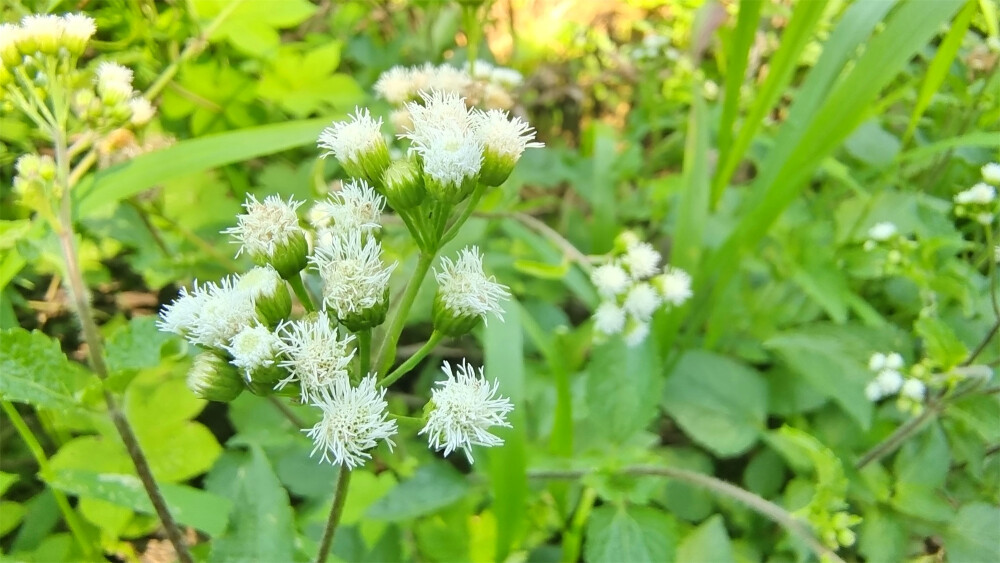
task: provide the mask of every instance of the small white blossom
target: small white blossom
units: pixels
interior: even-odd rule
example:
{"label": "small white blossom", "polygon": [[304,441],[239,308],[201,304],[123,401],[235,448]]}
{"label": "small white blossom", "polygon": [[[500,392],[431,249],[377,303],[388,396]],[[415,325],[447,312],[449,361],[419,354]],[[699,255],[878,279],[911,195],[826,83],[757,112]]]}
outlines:
{"label": "small white blossom", "polygon": [[899,390],[901,396],[905,397],[914,401],[921,402],[925,399],[926,387],[924,383],[918,379],[910,378],[904,382]]}
{"label": "small white blossom", "polygon": [[329,151],[320,156],[334,155],[340,162],[358,161],[360,156],[385,144],[381,131],[382,118],[373,119],[368,109],[355,107],[355,115],[349,115],[350,120],[336,122],[322,131],[318,139],[318,146]]}
{"label": "small white blossom", "polygon": [[433,406],[426,425],[418,434],[427,434],[430,446],[436,450],[444,450],[445,456],[458,449],[463,449],[470,463],[474,462],[472,455],[472,444],[490,447],[502,445],[503,440],[488,431],[493,426],[510,427],[505,416],[514,409],[509,399],[497,395],[499,384],[495,379],[492,385],[483,377],[483,368],[476,369],[463,360],[454,371],[446,360],[441,368],[448,378],[437,383],[438,388],[433,389],[431,401]]}
{"label": "small white blossom", "polygon": [[132,71],[126,67],[114,62],[105,61],[99,64],[97,68],[95,80],[98,91],[102,96],[117,102],[123,102],[131,97],[133,93],[132,81],[133,77]]}
{"label": "small white blossom", "polygon": [[883,398],[882,389],[878,382],[872,379],[866,386],[864,392],[867,399],[872,402],[876,402]]}
{"label": "small white blossom", "polygon": [[868,362],[868,368],[872,371],[876,372],[880,371],[886,367],[886,362],[887,358],[886,354],[880,352],[876,352],[871,355]]}
{"label": "small white blossom", "polygon": [[892,395],[898,392],[903,384],[903,377],[898,371],[889,369],[884,369],[877,375],[875,380],[879,386],[883,396],[887,396]]}
{"label": "small white blossom", "polygon": [[311,456],[322,451],[322,461],[352,469],[361,466],[372,457],[369,451],[377,446],[378,440],[384,440],[391,449],[395,445],[391,438],[397,431],[397,422],[388,419],[387,404],[384,398],[387,389],[376,390],[375,377],[369,374],[356,387],[352,387],[345,377],[332,385],[330,392],[316,398],[312,404],[323,411],[323,419],[312,428],[302,430],[315,442]]}
{"label": "small white blossom", "polygon": [[629,247],[622,259],[623,263],[631,275],[633,279],[638,280],[645,279],[656,274],[658,270],[661,257],[660,253],[653,248],[649,243],[644,242],[640,242]]}
{"label": "small white blossom", "polygon": [[87,16],[80,14],[65,14],[63,17],[63,39],[71,42],[75,42],[82,45],[88,41],[93,36],[96,31],[95,23],[93,19]]}
{"label": "small white blossom", "polygon": [[232,357],[231,363],[235,366],[243,369],[248,376],[256,369],[273,366],[278,356],[281,345],[280,339],[270,330],[266,327],[261,325],[255,325],[244,328],[233,337],[230,344],[224,347]]}
{"label": "small white blossom", "polygon": [[142,97],[136,97],[129,100],[128,104],[130,108],[131,112],[130,122],[134,125],[140,126],[149,122],[155,114],[155,110],[148,99]]}
{"label": "small white blossom", "polygon": [[501,156],[518,160],[526,148],[540,148],[545,146],[540,142],[534,142],[535,132],[531,126],[518,117],[511,118],[507,111],[496,109],[491,109],[487,111],[475,111],[472,115],[472,125],[485,149]]}
{"label": "small white blossom", "polygon": [[885,362],[884,367],[887,369],[896,370],[900,370],[905,364],[903,357],[899,353],[893,352],[885,356]]}
{"label": "small white blossom", "polygon": [[895,224],[888,222],[880,222],[871,227],[868,232],[868,238],[874,241],[882,242],[887,240],[894,236],[897,232]]}
{"label": "small white blossom", "polygon": [[217,284],[208,283],[200,289],[208,294],[202,303],[190,335],[191,341],[207,347],[224,348],[234,336],[246,327],[256,322],[256,313],[253,300],[249,294],[238,289],[234,278],[224,278]]}
{"label": "small white blossom", "polygon": [[37,45],[42,52],[55,52],[59,46],[65,25],[61,17],[49,14],[32,14],[22,18],[21,25],[23,37]]}
{"label": "small white blossom", "polygon": [[168,305],[164,306],[159,313],[159,319],[156,324],[160,330],[184,336],[190,333],[196,323],[204,303],[208,296],[207,291],[198,287],[197,279],[192,286],[190,293],[187,288],[181,288],[178,297]]}
{"label": "small white blossom", "polygon": [[410,69],[402,66],[395,66],[390,69],[382,73],[374,85],[374,89],[377,95],[389,102],[390,104],[399,105],[409,100],[413,96],[412,83],[412,74]]}
{"label": "small white blossom", "polygon": [[248,194],[244,206],[246,213],[237,216],[237,226],[226,229],[221,233],[231,235],[234,243],[242,245],[235,256],[245,252],[253,256],[262,256],[273,257],[278,247],[287,243],[297,234],[305,235],[298,223],[296,209],[302,204],[291,199],[286,203],[277,195],[268,196],[260,203],[253,194]]}
{"label": "small white blossom", "polygon": [[385,205],[385,198],[380,195],[364,180],[360,179],[342,183],[340,190],[331,194],[328,201],[317,204],[311,214],[316,223],[320,223],[335,236],[346,236],[352,233],[371,233],[380,229],[381,215]]}
{"label": "small white blossom", "polygon": [[1000,185],[1000,163],[992,162],[982,166],[981,171],[982,177],[985,182],[995,185]]}
{"label": "small white blossom", "polygon": [[479,175],[483,161],[483,145],[479,139],[454,127],[443,127],[439,128],[426,128],[421,131],[419,144],[416,140],[413,145],[414,150],[421,156],[425,175],[441,185],[456,189]]}
{"label": "small white blossom", "polygon": [[600,295],[604,297],[614,297],[626,291],[630,281],[627,272],[616,263],[607,263],[596,268],[592,271],[591,280]]}
{"label": "small white blossom", "polygon": [[626,319],[626,314],[624,310],[615,303],[611,301],[605,301],[598,306],[594,313],[594,326],[597,331],[607,335],[616,334],[622,331],[625,325]]}
{"label": "small white blossom", "polygon": [[623,307],[630,314],[637,319],[644,322],[649,320],[655,311],[661,304],[661,297],[651,284],[643,282],[634,285],[627,293]]}
{"label": "small white blossom", "polygon": [[640,344],[646,339],[650,331],[649,323],[643,322],[632,322],[626,330],[624,334],[624,340],[627,346],[632,347],[638,346]]}
{"label": "small white blossom", "polygon": [[984,205],[989,204],[995,200],[997,196],[996,188],[984,182],[979,182],[970,188],[959,193],[954,196],[954,202],[961,205],[978,204]]}
{"label": "small white blossom", "polygon": [[463,248],[455,262],[445,256],[441,260],[441,272],[435,271],[435,277],[439,286],[439,294],[442,304],[456,316],[480,316],[485,323],[490,312],[502,320],[503,309],[499,302],[510,297],[507,287],[497,282],[493,276],[486,276],[483,270],[482,257],[477,246]]}
{"label": "small white blossom", "polygon": [[281,352],[287,358],[278,365],[289,370],[290,376],[276,384],[277,390],[296,380],[301,386],[301,398],[303,402],[314,401],[333,390],[333,385],[339,381],[347,381],[349,376],[347,370],[355,351],[347,346],[354,340],[354,335],[348,334],[341,338],[324,310],[316,315],[294,321],[287,321],[278,326],[277,333],[281,340]]}
{"label": "small white blossom", "polygon": [[677,306],[681,305],[689,299],[693,294],[691,287],[692,280],[689,274],[682,269],[668,266],[663,274],[656,277],[654,283],[659,290],[663,298],[664,302]]}
{"label": "small white blossom", "polygon": [[381,259],[382,248],[379,242],[372,237],[367,237],[363,243],[361,232],[356,231],[345,236],[333,237],[328,245],[318,248],[311,260],[323,279],[324,306],[333,311],[339,319],[372,308],[385,301],[390,277],[397,264],[384,265]]}
{"label": "small white blossom", "polygon": [[441,130],[448,130],[463,135],[470,130],[472,123],[472,116],[463,98],[458,93],[442,91],[436,89],[429,92],[420,91],[421,102],[409,102],[405,106],[409,113],[413,125],[411,130],[398,136],[412,140],[415,146],[424,146],[434,137],[438,137]]}
{"label": "small white blossom", "polygon": [[445,64],[436,68],[432,76],[430,86],[435,89],[443,91],[462,93],[466,91],[470,86],[472,82],[472,77],[464,70]]}
{"label": "small white blossom", "polygon": [[274,295],[280,285],[284,283],[277,271],[269,265],[251,268],[247,273],[241,275],[236,283],[237,289],[246,292],[251,298],[255,300],[263,296],[269,296]]}

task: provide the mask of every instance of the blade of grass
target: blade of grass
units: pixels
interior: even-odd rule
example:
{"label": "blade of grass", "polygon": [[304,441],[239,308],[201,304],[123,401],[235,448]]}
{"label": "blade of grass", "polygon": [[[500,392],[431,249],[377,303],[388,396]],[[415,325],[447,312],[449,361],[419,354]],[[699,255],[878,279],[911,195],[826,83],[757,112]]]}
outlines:
{"label": "blade of grass", "polygon": [[[728,158],[731,147],[733,131],[738,110],[741,90],[745,79],[749,56],[757,29],[763,2],[759,0],[747,0],[739,4],[738,19],[727,50],[727,62],[724,98],[719,127],[717,144],[720,162],[725,162]],[[718,184],[718,188],[713,185],[712,198],[713,208],[718,202],[724,184]]]}
{"label": "blade of grass", "polygon": [[166,149],[146,154],[99,172],[82,181],[75,190],[76,217],[81,218],[103,207],[117,202],[167,180],[228,164],[243,161],[293,148],[314,142],[322,128],[330,122],[328,117],[250,128],[183,141]]}
{"label": "blade of grass", "polygon": [[709,129],[708,117],[705,104],[700,94],[701,90],[700,84],[696,84],[691,109],[689,114],[682,174],[684,188],[680,196],[678,219],[675,227],[672,253],[670,258],[671,264],[688,271],[694,271],[699,262],[703,246],[702,241],[709,205],[709,171],[708,167]]}
{"label": "blade of grass", "polygon": [[792,76],[802,52],[813,37],[814,31],[826,7],[828,0],[816,0],[808,2],[800,2],[795,7],[787,27],[783,30],[781,44],[769,63],[768,75],[761,86],[732,146],[716,173],[712,186],[713,201],[717,200],[724,188],[728,183],[761,126],[765,117],[779,99],[791,80]]}
{"label": "blade of grass", "polygon": [[929,106],[932,98],[943,82],[955,58],[977,10],[977,1],[969,0],[956,17],[953,22],[948,32],[938,47],[936,53],[927,70],[902,141],[904,145],[910,140],[923,113]]}

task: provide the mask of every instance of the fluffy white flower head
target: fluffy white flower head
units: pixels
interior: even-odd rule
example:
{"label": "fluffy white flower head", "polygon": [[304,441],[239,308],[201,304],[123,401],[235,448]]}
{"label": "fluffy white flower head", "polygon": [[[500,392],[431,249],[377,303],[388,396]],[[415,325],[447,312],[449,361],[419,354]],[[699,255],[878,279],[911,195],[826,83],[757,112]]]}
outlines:
{"label": "fluffy white flower head", "polygon": [[444,450],[445,456],[458,449],[463,449],[469,462],[473,464],[472,445],[478,445],[490,447],[502,445],[504,440],[489,432],[491,426],[511,427],[505,417],[514,409],[509,399],[498,396],[498,383],[495,379],[492,384],[485,380],[482,367],[477,370],[464,360],[453,369],[446,360],[441,367],[448,379],[436,383],[439,387],[432,390],[433,409],[424,428],[418,434],[427,434],[430,447],[436,450]]}
{"label": "fluffy white flower head", "polygon": [[628,347],[635,347],[642,343],[647,338],[650,331],[649,323],[644,322],[631,322],[626,329],[624,335],[624,341]]}
{"label": "fluffy white flower head", "polygon": [[352,387],[346,378],[335,383],[329,392],[317,398],[313,404],[323,411],[323,419],[312,428],[302,430],[315,442],[311,455],[322,452],[321,461],[343,466],[349,469],[361,466],[371,458],[370,450],[377,446],[378,440],[384,440],[391,448],[395,445],[391,438],[397,431],[396,421],[388,419],[387,404],[384,398],[386,388],[376,390],[374,375],[367,375],[356,387]]}
{"label": "fluffy white flower head", "polygon": [[517,160],[526,148],[539,148],[545,145],[540,142],[534,142],[535,132],[531,126],[518,117],[510,118],[508,112],[498,109],[492,109],[487,111],[477,111],[473,114],[472,121],[473,127],[486,150],[499,155]]}
{"label": "fluffy white flower head", "polygon": [[876,372],[880,371],[886,367],[886,354],[880,352],[876,352],[871,355],[868,362],[868,368],[872,371]]}
{"label": "fluffy white flower head", "polygon": [[356,231],[345,236],[333,237],[328,245],[317,249],[315,254],[310,258],[323,279],[324,307],[334,311],[338,318],[343,319],[349,315],[369,309],[383,302],[388,286],[390,276],[397,264],[384,265],[381,259],[382,248],[379,242],[372,237],[366,237],[363,243],[361,233]]}
{"label": "fluffy white flower head", "polygon": [[95,80],[98,90],[102,96],[118,101],[124,101],[131,97],[133,92],[132,84],[133,74],[131,70],[117,63],[106,61],[99,64],[97,68]]}
{"label": "fluffy white flower head", "polygon": [[1000,163],[992,162],[984,165],[981,169],[982,178],[987,183],[995,185],[1000,185]]}
{"label": "fluffy white flower head", "polygon": [[265,198],[263,202],[259,202],[253,194],[248,194],[244,207],[247,213],[237,216],[237,226],[222,231],[222,233],[231,235],[234,243],[242,245],[236,255],[246,252],[253,256],[262,256],[273,257],[278,246],[286,244],[297,234],[301,234],[303,230],[299,227],[296,209],[302,204],[291,199],[286,203],[278,196],[272,195]]}
{"label": "fluffy white flower head", "polygon": [[456,316],[480,316],[486,323],[488,314],[493,313],[503,321],[501,301],[510,297],[507,287],[497,282],[493,276],[487,277],[483,271],[482,257],[476,245],[462,250],[455,262],[446,257],[441,258],[441,271],[434,273],[439,286],[439,292],[443,305]]}
{"label": "fluffy white flower head", "polygon": [[898,371],[890,369],[883,369],[877,376],[875,381],[879,386],[882,396],[887,396],[892,395],[898,392],[903,384],[903,377]]}
{"label": "fluffy white flower head", "polygon": [[347,346],[355,337],[348,333],[342,340],[325,311],[321,311],[317,314],[300,320],[285,322],[278,326],[277,333],[281,341],[281,351],[286,359],[278,365],[289,370],[291,376],[277,383],[276,390],[296,380],[301,386],[301,398],[303,402],[315,401],[332,390],[335,383],[348,381],[349,374],[347,370],[355,351]]}
{"label": "fluffy white flower head", "polygon": [[169,304],[163,307],[160,312],[157,326],[160,330],[181,335],[187,335],[194,327],[205,301],[208,297],[208,292],[202,288],[198,288],[197,279],[192,286],[192,291],[182,287],[177,298]]}
{"label": "fluffy white flower head", "polygon": [[136,97],[129,100],[128,103],[131,113],[130,122],[134,125],[143,125],[149,122],[155,114],[155,110],[149,100],[143,97]]}
{"label": "fluffy white flower head", "polygon": [[892,222],[880,222],[871,227],[868,232],[868,238],[875,241],[882,242],[888,240],[897,233],[897,228]]}
{"label": "fluffy white flower head", "polygon": [[979,182],[970,188],[958,193],[954,198],[955,203],[967,205],[970,204],[978,204],[985,205],[989,204],[995,200],[997,196],[996,188],[984,182]]}
{"label": "fluffy white flower head", "polygon": [[591,280],[600,295],[604,297],[614,297],[626,291],[630,281],[628,275],[623,268],[616,263],[612,263],[604,264],[594,269],[591,275]]}
{"label": "fluffy white flower head", "polygon": [[255,370],[262,367],[269,367],[274,364],[280,350],[281,342],[279,338],[265,326],[255,325],[243,329],[233,337],[230,344],[224,348],[234,357],[231,363],[235,366],[243,369],[249,378],[250,374]]}
{"label": "fluffy white flower head", "polygon": [[872,379],[866,386],[864,392],[866,397],[869,401],[874,402],[878,401],[883,398],[882,389],[878,382]]}
{"label": "fluffy white flower head", "polygon": [[318,147],[328,150],[322,156],[334,155],[337,159],[343,162],[358,160],[360,155],[377,148],[386,141],[381,135],[382,118],[374,119],[367,109],[355,107],[355,115],[349,115],[350,120],[336,122],[322,131],[318,139]]}
{"label": "fluffy white flower head", "polygon": [[626,312],[613,301],[606,301],[601,303],[595,311],[593,316],[594,320],[594,327],[597,331],[607,335],[617,334],[623,330],[626,322]]}
{"label": "fluffy white flower head", "polygon": [[912,378],[908,378],[901,386],[899,390],[901,396],[905,397],[914,401],[921,402],[925,399],[926,387],[924,383],[918,379]]}
{"label": "fluffy white flower head", "polygon": [[62,18],[56,15],[44,14],[34,14],[23,17],[21,21],[21,28],[25,37],[33,41],[44,52],[53,52],[57,49],[63,33],[64,27],[64,22]]}
{"label": "fluffy white flower head", "polygon": [[643,282],[634,285],[627,293],[624,303],[624,309],[631,315],[637,319],[644,322],[648,321],[661,303],[661,297],[651,284]]}
{"label": "fluffy white flower head", "polygon": [[90,39],[96,31],[96,26],[94,20],[86,15],[72,13],[63,15],[63,36],[66,40],[84,43]]}
{"label": "fluffy white flower head", "polygon": [[422,157],[424,174],[442,185],[457,188],[466,182],[478,176],[482,168],[483,158],[483,145],[479,139],[455,127],[440,127],[420,129],[420,142],[414,141],[413,148]]}
{"label": "fluffy white flower head", "polygon": [[664,273],[656,278],[656,284],[665,302],[677,306],[681,305],[689,299],[693,294],[691,287],[692,280],[689,274],[685,271],[681,269],[673,267],[667,267]]}
{"label": "fluffy white flower head", "polygon": [[468,131],[472,123],[472,117],[463,97],[457,93],[434,89],[429,92],[420,91],[421,102],[409,102],[405,106],[409,113],[413,124],[411,130],[398,136],[409,139],[416,145],[425,145],[431,137],[440,136],[436,133],[443,129],[449,129],[461,133]]}
{"label": "fluffy white flower head", "polygon": [[395,66],[381,74],[374,86],[374,89],[377,95],[392,104],[399,105],[409,100],[413,93],[412,86],[412,74],[410,69],[402,66]]}
{"label": "fluffy white flower head", "polygon": [[256,322],[256,314],[253,299],[249,294],[238,289],[233,278],[224,278],[217,284],[208,283],[201,289],[207,293],[191,332],[191,339],[194,343],[213,348],[224,348],[237,333]]}
{"label": "fluffy white flower head", "polygon": [[248,293],[252,299],[256,299],[260,297],[273,295],[278,289],[280,284],[284,283],[275,269],[269,265],[255,267],[239,277],[236,285],[237,289]]}
{"label": "fluffy white flower head", "polygon": [[893,352],[886,355],[885,358],[884,368],[894,370],[899,370],[903,367],[905,363],[903,357],[898,352]]}
{"label": "fluffy white flower head", "polygon": [[315,217],[318,221],[325,222],[325,227],[336,236],[346,236],[353,232],[368,233],[380,230],[381,215],[385,205],[385,199],[380,195],[365,181],[360,179],[342,183],[340,190],[331,194],[328,201],[318,204],[314,210]]}
{"label": "fluffy white flower head", "polygon": [[655,275],[658,271],[661,255],[648,242],[639,242],[629,247],[621,260],[630,273],[633,279],[640,280]]}

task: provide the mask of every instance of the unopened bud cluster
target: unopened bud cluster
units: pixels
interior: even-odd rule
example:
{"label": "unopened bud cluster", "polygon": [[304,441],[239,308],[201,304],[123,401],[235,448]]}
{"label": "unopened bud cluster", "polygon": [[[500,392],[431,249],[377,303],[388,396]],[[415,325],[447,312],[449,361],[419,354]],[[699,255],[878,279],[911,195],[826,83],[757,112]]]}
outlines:
{"label": "unopened bud cluster", "polygon": [[984,226],[990,226],[995,220],[998,210],[997,186],[1000,186],[1000,163],[988,163],[982,167],[981,172],[983,181],[977,183],[971,187],[956,194],[953,199],[955,206],[955,214],[959,217],[967,217]]}
{"label": "unopened bud cluster", "polygon": [[654,313],[661,308],[680,306],[692,296],[691,278],[685,271],[671,266],[661,267],[662,256],[649,243],[642,241],[632,232],[624,232],[616,239],[615,248],[607,261],[592,271],[591,280],[602,300],[593,315],[595,331],[604,335],[624,334],[625,342],[630,346],[635,346],[644,341],[649,332],[649,325]]}

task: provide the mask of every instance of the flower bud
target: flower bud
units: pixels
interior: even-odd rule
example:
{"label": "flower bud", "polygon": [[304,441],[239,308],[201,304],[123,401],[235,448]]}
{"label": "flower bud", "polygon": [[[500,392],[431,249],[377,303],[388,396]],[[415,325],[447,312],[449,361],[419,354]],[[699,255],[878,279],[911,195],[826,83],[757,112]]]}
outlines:
{"label": "flower bud", "polygon": [[474,190],[477,184],[478,178],[475,176],[467,176],[463,177],[456,183],[452,181],[442,180],[425,172],[424,177],[424,183],[427,192],[433,199],[448,204],[455,205],[465,200]]}
{"label": "flower bud", "polygon": [[237,217],[238,225],[222,232],[230,235],[242,246],[237,254],[248,253],[254,262],[261,266],[271,265],[285,279],[290,279],[307,266],[308,246],[304,232],[298,224],[298,218],[295,211],[302,203],[291,200],[284,202],[277,196],[268,196],[263,202],[259,202],[253,194],[248,194],[247,200],[244,204],[247,213]]}
{"label": "flower bud", "polygon": [[434,330],[438,331],[448,336],[457,337],[464,335],[472,331],[482,320],[481,315],[459,312],[447,306],[441,294],[439,292],[434,299],[432,313],[433,324]]}
{"label": "flower bud", "polygon": [[255,263],[262,266],[270,264],[285,280],[297,275],[308,265],[308,244],[304,232],[300,231],[291,234],[283,243],[276,245],[274,255],[269,257],[264,253],[259,253],[252,256]]}
{"label": "flower bud", "polygon": [[507,179],[526,148],[536,148],[544,146],[542,143],[533,141],[536,132],[527,123],[516,117],[511,119],[506,111],[493,109],[485,112],[476,112],[473,117],[474,127],[484,149],[480,182],[488,186],[499,186]]}
{"label": "flower bud", "polygon": [[423,179],[419,164],[415,159],[406,159],[393,162],[385,172],[382,183],[385,196],[394,209],[398,211],[411,209],[419,205],[424,199],[426,195]]}
{"label": "flower bud", "polygon": [[389,291],[387,286],[381,299],[371,306],[352,313],[348,313],[343,316],[338,316],[339,322],[353,332],[359,332],[363,330],[376,327],[384,323],[387,315],[389,299]]}
{"label": "flower bud", "polygon": [[318,142],[319,147],[329,150],[323,156],[333,154],[350,176],[362,178],[375,185],[379,184],[385,171],[389,166],[390,160],[387,143],[381,133],[382,118],[373,119],[367,109],[356,109],[356,113],[352,116],[350,121],[335,122],[321,133]]}
{"label": "flower bud", "polygon": [[218,353],[213,351],[206,351],[196,356],[187,377],[187,384],[190,390],[198,397],[208,400],[222,402],[228,402],[233,400],[242,392],[244,385],[237,369]]}
{"label": "flower bud", "polygon": [[86,45],[95,32],[96,28],[93,19],[87,16],[80,14],[67,14],[62,17],[63,23],[63,31],[62,42],[69,53],[75,56],[79,56],[85,51]]}
{"label": "flower bud", "polygon": [[23,39],[24,33],[20,26],[4,23],[0,25],[0,59],[3,63],[3,67],[11,69],[20,65],[22,61],[22,55],[19,49],[19,45]]}
{"label": "flower bud", "polygon": [[291,296],[287,286],[275,269],[269,266],[254,268],[241,277],[237,285],[238,289],[246,291],[250,294],[253,300],[257,317],[266,325],[272,327],[287,319],[291,312]]}

